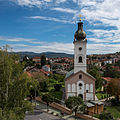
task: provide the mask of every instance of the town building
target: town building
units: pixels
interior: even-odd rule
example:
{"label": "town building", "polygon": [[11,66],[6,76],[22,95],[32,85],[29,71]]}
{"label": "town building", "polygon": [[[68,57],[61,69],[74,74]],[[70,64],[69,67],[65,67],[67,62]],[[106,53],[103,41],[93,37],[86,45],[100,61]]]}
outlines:
{"label": "town building", "polygon": [[40,63],[41,61],[41,57],[34,57],[32,60],[36,63]]}
{"label": "town building", "polygon": [[74,69],[66,74],[65,81],[65,93],[66,99],[70,96],[79,96],[85,101],[95,100],[95,78],[89,74],[88,75],[86,68],[87,70],[86,59],[87,43],[86,34],[83,30],[83,22],[81,22],[81,19],[78,23],[78,30],[75,32],[74,39]]}
{"label": "town building", "polygon": [[42,66],[42,69],[47,72],[48,72],[52,71],[50,69],[50,65],[46,65]]}

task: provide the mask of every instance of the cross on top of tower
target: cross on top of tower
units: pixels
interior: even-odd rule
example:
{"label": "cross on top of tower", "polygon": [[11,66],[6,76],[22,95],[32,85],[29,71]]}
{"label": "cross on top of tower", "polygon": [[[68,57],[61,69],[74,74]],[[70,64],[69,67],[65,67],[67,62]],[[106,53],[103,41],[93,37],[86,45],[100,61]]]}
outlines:
{"label": "cross on top of tower", "polygon": [[79,18],[80,16],[80,22],[85,19],[82,19],[82,15],[80,13]]}
{"label": "cross on top of tower", "polygon": [[82,16],[80,13],[79,18],[80,16],[80,22],[82,19],[81,20]]}

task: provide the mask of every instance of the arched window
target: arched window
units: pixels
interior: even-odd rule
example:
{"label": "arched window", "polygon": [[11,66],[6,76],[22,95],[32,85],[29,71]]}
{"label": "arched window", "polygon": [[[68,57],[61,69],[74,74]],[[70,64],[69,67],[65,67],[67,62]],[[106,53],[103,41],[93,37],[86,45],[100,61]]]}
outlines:
{"label": "arched window", "polygon": [[68,92],[71,92],[71,86],[72,85],[68,84]]}
{"label": "arched window", "polygon": [[79,78],[80,79],[82,79],[82,75],[80,73]]}
{"label": "arched window", "polygon": [[75,92],[75,84],[72,84],[72,92]]}
{"label": "arched window", "polygon": [[86,84],[86,91],[88,94],[89,90],[89,84]]}
{"label": "arched window", "polygon": [[93,92],[93,84],[90,84],[90,92]]}
{"label": "arched window", "polygon": [[80,96],[83,100],[83,95],[81,94],[79,94],[79,98]]}
{"label": "arched window", "polygon": [[80,55],[79,59],[79,63],[83,62],[82,61],[82,57]]}

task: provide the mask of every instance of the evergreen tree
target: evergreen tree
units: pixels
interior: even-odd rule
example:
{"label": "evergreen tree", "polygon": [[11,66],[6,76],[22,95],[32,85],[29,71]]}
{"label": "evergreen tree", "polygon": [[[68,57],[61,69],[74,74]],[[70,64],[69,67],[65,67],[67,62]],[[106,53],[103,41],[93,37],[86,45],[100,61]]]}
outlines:
{"label": "evergreen tree", "polygon": [[41,55],[41,67],[45,65],[46,65],[46,56],[45,55]]}

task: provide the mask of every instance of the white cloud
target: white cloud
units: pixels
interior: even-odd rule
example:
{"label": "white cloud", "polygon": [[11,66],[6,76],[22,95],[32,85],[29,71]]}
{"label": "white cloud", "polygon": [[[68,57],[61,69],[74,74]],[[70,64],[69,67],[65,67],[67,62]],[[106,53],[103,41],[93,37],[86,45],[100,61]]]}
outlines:
{"label": "white cloud", "polygon": [[105,43],[105,42],[110,44],[111,43],[116,43],[120,42],[120,31],[118,30],[110,30],[96,29],[98,30],[94,29],[95,30],[87,30],[93,33],[93,35],[91,35],[95,38],[91,38],[90,36],[89,40],[93,42],[101,43]]}
{"label": "white cloud", "polygon": [[18,42],[22,41],[29,42],[34,40],[36,39],[23,38],[16,38],[8,37],[0,36],[0,40],[13,42]]}
{"label": "white cloud", "polygon": [[56,0],[56,3],[63,3],[67,1],[68,0]]}
{"label": "white cloud", "polygon": [[26,17],[24,18],[36,19],[47,20],[52,21],[65,23],[74,24],[74,22],[72,21],[60,19],[51,17],[38,16],[29,16],[31,17]]}
{"label": "white cloud", "polygon": [[79,11],[68,8],[51,8],[51,10],[59,11],[62,12],[69,13],[73,13],[74,14],[78,12]]}
{"label": "white cloud", "polygon": [[66,2],[68,0],[8,0],[14,2],[21,6],[34,7],[35,6],[39,8],[42,6],[47,6],[52,3],[52,4],[56,4],[54,5]]}
{"label": "white cloud", "polygon": [[[24,44],[19,44],[21,45],[17,44],[12,45],[12,44],[9,46],[13,47],[13,51],[25,51],[32,52],[30,51],[38,53],[44,52],[48,52],[48,51],[52,52],[65,53],[73,54],[73,44],[71,43],[60,43],[54,42],[50,43],[44,42],[43,44],[38,46],[39,45],[35,46],[27,45],[24,46]],[[22,46],[22,50],[21,48]]]}
{"label": "white cloud", "polygon": [[[40,45],[34,46],[30,45],[18,44],[9,45],[12,47],[13,47],[13,51],[25,51],[32,52],[30,51],[38,53],[45,52],[49,52],[47,51],[52,52],[65,53],[72,54],[74,53],[74,49],[73,51],[74,45],[71,43],[63,43],[53,42],[49,43],[45,42]],[[109,52],[110,53],[114,53],[120,51],[120,44],[106,44],[100,43],[102,44],[88,44],[87,47],[87,54],[105,54]]]}
{"label": "white cloud", "polygon": [[120,44],[104,44],[100,43],[102,44],[88,44],[88,51],[87,49],[88,54],[100,54],[113,53],[120,51]]}
{"label": "white cloud", "polygon": [[101,1],[96,0],[90,1],[92,0],[77,0],[78,5],[83,7],[85,8],[82,8],[81,12],[85,17],[88,20],[93,21],[91,22],[98,21],[99,21],[103,23],[104,24],[112,26],[117,26],[115,27],[120,28],[119,25],[120,25],[119,20],[120,22],[120,14],[119,16],[120,6],[119,8],[120,4],[120,1],[118,0],[99,0]]}
{"label": "white cloud", "polygon": [[[9,44],[9,46],[13,48],[16,47],[19,47],[22,48],[20,47],[24,48],[25,46],[25,48],[29,47],[29,45],[23,44]],[[15,49],[13,49],[13,50],[14,50]]]}
{"label": "white cloud", "polygon": [[29,6],[30,7],[35,6],[39,6],[43,3],[39,0],[17,0],[17,3],[22,6]]}
{"label": "white cloud", "polygon": [[[13,48],[13,51],[24,51],[35,52],[37,53],[50,51],[51,52],[66,53],[73,54],[74,50],[74,48],[73,50],[74,46],[73,43],[51,42],[38,41],[35,39],[19,38],[15,38],[0,37],[0,40],[4,40],[2,39],[4,38],[5,41],[9,41],[13,43],[8,44]],[[91,44],[87,44],[87,53],[90,54],[102,54],[102,53],[104,54],[110,52],[108,53],[112,53],[120,51],[120,44],[110,44],[108,43],[110,42],[106,41],[105,41],[101,39],[101,42],[100,39],[92,38],[88,38],[88,41],[96,41],[96,42]],[[27,42],[26,44],[22,44],[18,42],[23,41]],[[116,40],[118,41],[113,41],[116,42],[120,42],[120,40]],[[107,42],[108,42],[107,44],[106,42]]]}

